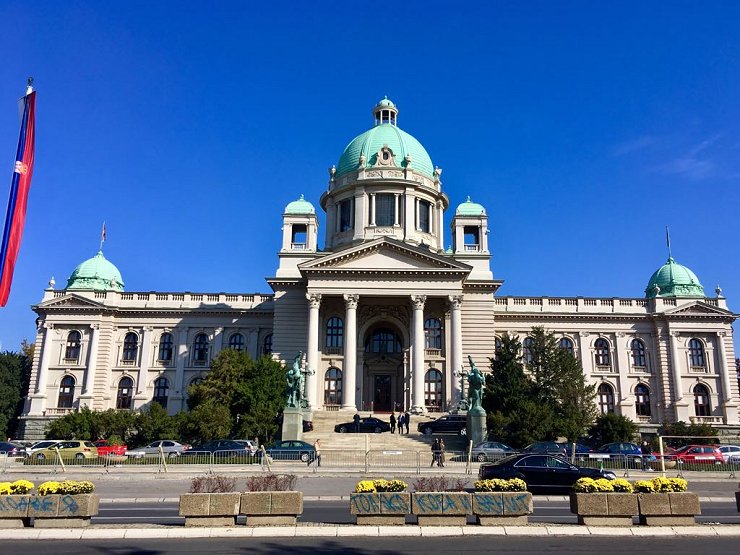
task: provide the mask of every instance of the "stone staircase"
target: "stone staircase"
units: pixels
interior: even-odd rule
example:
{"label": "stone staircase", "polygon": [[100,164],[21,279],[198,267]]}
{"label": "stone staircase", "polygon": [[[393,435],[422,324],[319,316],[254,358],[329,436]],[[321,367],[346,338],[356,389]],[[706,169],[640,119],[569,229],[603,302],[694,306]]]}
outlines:
{"label": "stone staircase", "polygon": [[[418,422],[434,420],[440,415],[436,414],[428,415],[411,415],[409,434],[393,434],[386,432],[378,434],[370,433],[338,433],[333,431],[336,424],[352,422],[353,413],[338,411],[314,411],[313,416],[313,431],[303,434],[303,440],[310,443],[320,438],[322,451],[336,450],[401,451],[430,451],[431,445],[435,437],[443,437],[447,451],[464,451],[467,446],[467,438],[451,434],[425,436],[417,431]],[[368,412],[359,412],[361,417],[373,415],[387,422],[390,414],[372,414]]]}

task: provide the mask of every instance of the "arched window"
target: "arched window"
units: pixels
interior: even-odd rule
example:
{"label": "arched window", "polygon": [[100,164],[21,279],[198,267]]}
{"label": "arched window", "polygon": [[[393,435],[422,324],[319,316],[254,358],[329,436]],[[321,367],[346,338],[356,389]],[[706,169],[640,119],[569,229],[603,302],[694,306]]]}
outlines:
{"label": "arched window", "polygon": [[559,347],[564,350],[568,352],[569,354],[574,355],[575,354],[573,341],[567,337],[562,337],[559,341]]}
{"label": "arched window", "polygon": [[229,349],[239,351],[243,351],[245,346],[245,340],[244,336],[240,333],[235,333],[230,336],[229,341],[229,346],[228,344]]}
{"label": "arched window", "polygon": [[116,408],[119,409],[130,410],[131,408],[133,391],[133,379],[127,376],[119,380],[116,403]]}
{"label": "arched window", "polygon": [[138,350],[138,338],[137,334],[133,332],[130,332],[125,335],[124,339],[123,348],[123,353],[122,360],[128,362],[135,362],[137,358]]}
{"label": "arched window", "polygon": [[263,355],[270,355],[272,352],[272,348],[273,334],[269,334],[264,337],[263,344]]}
{"label": "arched window", "polygon": [[705,367],[705,360],[704,347],[702,342],[699,339],[693,338],[689,341],[689,349],[690,367],[703,368]]}
{"label": "arched window", "polygon": [[439,370],[433,369],[429,369],[425,375],[424,389],[425,393],[425,406],[430,407],[442,407],[443,399],[443,389],[442,374]]}
{"label": "arched window", "polygon": [[332,367],[325,372],[324,387],[324,405],[340,405],[342,401],[342,370]]}
{"label": "arched window", "polygon": [[208,357],[208,351],[209,341],[207,335],[204,333],[200,333],[195,336],[193,347],[193,362],[196,363],[202,364],[206,362]]}
{"label": "arched window", "polygon": [[60,382],[59,394],[57,406],[59,408],[72,408],[74,398],[75,380],[72,376],[66,375]]}
{"label": "arched window", "polygon": [[424,322],[425,344],[425,349],[442,349],[442,328],[441,321],[436,318],[429,318]]}
{"label": "arched window", "polygon": [[68,335],[66,345],[64,358],[68,361],[79,361],[81,341],[81,336],[80,332],[76,331],[71,331]]}
{"label": "arched window", "polygon": [[595,360],[597,366],[610,366],[610,349],[609,344],[607,340],[603,338],[600,338],[595,341],[594,345],[595,351]]}
{"label": "arched window", "polygon": [[708,388],[702,384],[697,384],[694,388],[694,396],[695,416],[711,416],[711,406]]}
{"label": "arched window", "polygon": [[329,348],[339,349],[343,347],[343,320],[337,316],[328,319],[326,326],[326,347]]}
{"label": "arched window", "polygon": [[638,339],[633,339],[631,343],[631,351],[633,366],[638,367],[646,367],[646,361],[645,346],[643,342]]}
{"label": "arched window", "polygon": [[598,388],[597,394],[600,412],[603,414],[609,414],[614,413],[614,392],[612,388],[609,384],[603,383]]}
{"label": "arched window", "polygon": [[650,393],[647,386],[643,384],[639,384],[635,387],[636,407],[636,412],[637,416],[651,417],[651,412]]}
{"label": "arched window", "polygon": [[153,402],[160,404],[163,408],[167,409],[169,384],[167,379],[164,377],[160,377],[155,380],[154,385],[154,393]]}
{"label": "arched window", "polygon": [[523,361],[527,364],[531,364],[533,360],[533,355],[532,348],[535,341],[530,337],[526,337],[522,343],[523,357]]}
{"label": "arched window", "polygon": [[172,360],[173,352],[173,337],[171,333],[165,332],[160,337],[159,347],[158,360],[164,362],[168,362]]}
{"label": "arched window", "polygon": [[367,339],[365,345],[365,352],[378,353],[401,353],[401,342],[396,333],[390,329],[384,328],[377,328]]}

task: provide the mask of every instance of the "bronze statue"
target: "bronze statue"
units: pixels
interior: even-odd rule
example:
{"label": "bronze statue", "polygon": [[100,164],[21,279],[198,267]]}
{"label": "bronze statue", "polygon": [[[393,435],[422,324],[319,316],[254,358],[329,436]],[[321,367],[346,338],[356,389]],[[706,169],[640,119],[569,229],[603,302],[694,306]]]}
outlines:
{"label": "bronze statue", "polygon": [[286,373],[286,407],[292,408],[296,408],[300,407],[301,398],[303,389],[302,384],[301,361],[303,353],[300,350],[295,356],[292,367]]}
{"label": "bronze statue", "polygon": [[469,387],[468,388],[468,412],[479,413],[484,412],[482,405],[482,391],[485,380],[484,376],[475,364],[471,356],[468,355],[469,364],[471,369],[467,377]]}

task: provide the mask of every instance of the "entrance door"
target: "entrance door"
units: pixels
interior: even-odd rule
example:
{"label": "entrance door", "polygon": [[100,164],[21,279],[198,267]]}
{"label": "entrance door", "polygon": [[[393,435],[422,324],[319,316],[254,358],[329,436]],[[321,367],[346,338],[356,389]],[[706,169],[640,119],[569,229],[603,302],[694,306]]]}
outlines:
{"label": "entrance door", "polygon": [[373,410],[376,412],[390,412],[392,409],[392,399],[391,395],[392,391],[392,376],[387,374],[376,374],[374,377],[374,385]]}

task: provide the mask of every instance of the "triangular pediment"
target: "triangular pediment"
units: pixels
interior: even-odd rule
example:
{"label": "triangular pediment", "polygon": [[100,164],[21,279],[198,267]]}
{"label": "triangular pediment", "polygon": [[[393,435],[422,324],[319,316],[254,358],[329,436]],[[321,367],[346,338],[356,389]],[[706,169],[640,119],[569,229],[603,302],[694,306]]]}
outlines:
{"label": "triangular pediment", "polygon": [[54,308],[71,308],[78,309],[82,308],[95,309],[101,309],[105,307],[100,303],[72,293],[69,293],[62,296],[42,302],[36,307],[45,309]]}
{"label": "triangular pediment", "polygon": [[710,305],[704,302],[698,301],[688,302],[688,303],[666,311],[665,315],[676,315],[685,316],[689,315],[700,316],[735,316],[732,312],[725,309]]}
{"label": "triangular pediment", "polygon": [[311,272],[320,271],[377,271],[406,272],[433,271],[458,273],[468,273],[472,267],[447,257],[432,253],[428,249],[411,246],[388,238],[381,238],[370,242],[348,248],[299,265],[301,271]]}

